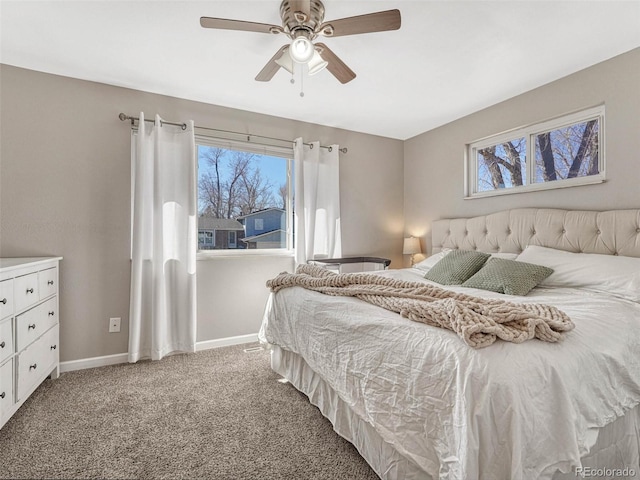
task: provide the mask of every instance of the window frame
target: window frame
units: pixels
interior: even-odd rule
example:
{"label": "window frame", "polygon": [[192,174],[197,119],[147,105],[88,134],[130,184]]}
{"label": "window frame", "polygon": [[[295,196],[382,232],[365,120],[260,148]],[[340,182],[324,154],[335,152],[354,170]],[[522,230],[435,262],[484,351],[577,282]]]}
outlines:
{"label": "window frame", "polygon": [[[281,158],[286,161],[287,198],[285,208],[285,218],[286,248],[260,249],[253,249],[245,248],[239,249],[197,250],[196,260],[204,260],[222,257],[269,256],[282,256],[293,257],[295,253],[293,242],[293,208],[292,197],[294,192],[293,183],[293,159],[294,155],[293,146],[287,147],[259,144],[241,141],[225,139],[195,134],[195,144],[196,166],[198,166],[198,146],[216,147],[231,150],[235,150],[273,157]],[[198,172],[196,172],[197,178],[199,178]]]}
{"label": "window frame", "polygon": [[[606,181],[605,166],[605,106],[602,104],[558,117],[486,137],[470,143],[465,146],[464,164],[464,199],[471,199],[563,188],[602,183]],[[598,174],[544,182],[530,183],[536,176],[536,169],[535,152],[537,135],[595,119],[598,119]],[[523,137],[526,141],[526,184],[514,187],[485,191],[478,191],[478,150]]]}

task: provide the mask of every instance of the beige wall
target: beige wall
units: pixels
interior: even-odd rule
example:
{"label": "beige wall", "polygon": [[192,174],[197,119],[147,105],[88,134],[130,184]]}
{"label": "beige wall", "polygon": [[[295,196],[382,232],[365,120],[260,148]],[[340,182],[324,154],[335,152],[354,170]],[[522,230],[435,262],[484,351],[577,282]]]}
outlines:
{"label": "beige wall", "polygon": [[[429,224],[437,218],[474,216],[510,208],[537,207],[598,210],[640,207],[640,48],[629,52],[438,128],[405,141],[404,155],[405,195],[405,231],[422,237],[423,247],[429,239]],[[606,183],[601,184],[468,200],[464,200],[463,183],[465,145],[475,140],[517,127],[538,122],[602,103],[606,105],[605,129]]]}
{"label": "beige wall", "polygon": [[[152,115],[159,112],[165,119],[194,119],[198,125],[292,139],[299,136],[348,147],[348,154],[341,156],[341,180],[343,247],[344,255],[366,254],[391,258],[395,268],[407,261],[401,254],[403,232],[428,238],[430,222],[436,218],[470,216],[516,207],[547,207],[597,209],[640,207],[640,48],[418,136],[404,142],[105,85],[1,65],[0,70],[0,256],[61,255],[61,359],[65,361],[126,352],[129,290],[130,156],[129,128],[116,117],[119,113]],[[604,102],[606,106],[606,142],[607,182],[603,184],[463,201],[463,159],[465,144],[482,137]],[[226,257],[198,262],[198,342],[257,332],[267,294],[263,282],[283,270],[290,270],[294,264],[289,257]],[[119,316],[124,320],[121,334],[107,334],[108,317]]]}
{"label": "beige wall", "polygon": [[[117,118],[120,111],[134,116],[143,110],[148,117],[158,113],[168,120],[193,119],[197,125],[292,139],[299,136],[325,144],[336,143],[348,147],[348,153],[341,156],[341,187],[343,250],[344,255],[365,254],[392,258],[392,267],[402,266],[403,196],[403,142],[384,138],[225,108],[1,65],[0,73],[0,256],[61,255],[61,360],[65,361],[126,352],[128,339],[130,187],[130,138],[128,125]],[[291,269],[293,261],[286,257],[228,257],[198,262],[198,342],[258,332],[267,293],[263,282],[281,271]],[[122,332],[108,334],[108,317],[123,317]]]}

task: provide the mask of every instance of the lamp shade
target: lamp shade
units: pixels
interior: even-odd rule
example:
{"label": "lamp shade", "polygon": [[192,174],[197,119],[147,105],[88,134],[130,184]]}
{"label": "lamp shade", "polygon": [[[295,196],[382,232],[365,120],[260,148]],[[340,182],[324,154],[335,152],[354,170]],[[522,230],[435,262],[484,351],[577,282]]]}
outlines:
{"label": "lamp shade", "polygon": [[328,62],[324,61],[318,52],[314,51],[313,57],[308,63],[308,71],[309,75],[313,75],[321,71],[328,66]]}
{"label": "lamp shade", "polygon": [[286,49],[279,58],[275,60],[275,63],[293,75],[294,69],[294,64],[292,59],[289,53],[288,49]]}
{"label": "lamp shade", "polygon": [[404,239],[403,250],[403,254],[409,254],[413,255],[414,254],[421,253],[421,248],[419,238],[415,237],[409,237]]}

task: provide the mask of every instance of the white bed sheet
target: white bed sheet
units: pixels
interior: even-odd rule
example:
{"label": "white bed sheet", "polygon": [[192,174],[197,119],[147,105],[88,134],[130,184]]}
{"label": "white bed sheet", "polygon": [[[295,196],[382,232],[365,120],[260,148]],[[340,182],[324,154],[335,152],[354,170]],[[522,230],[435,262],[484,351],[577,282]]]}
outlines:
{"label": "white bed sheet", "polygon": [[[549,478],[557,468],[568,474],[595,443],[598,430],[640,403],[640,304],[600,294],[567,288],[536,288],[526,297],[510,297],[474,289],[449,288],[487,297],[506,298],[512,301],[548,303],[560,307],[574,320],[576,326],[559,345],[534,340],[518,345],[499,341],[487,348],[475,350],[467,346],[452,332],[403,319],[398,315],[352,298],[331,297],[294,286],[271,296],[260,335],[261,339],[300,355],[307,363],[361,419],[371,425],[382,439],[433,477],[442,479]],[[407,280],[424,281],[416,269],[386,271],[382,274]]]}
{"label": "white bed sheet", "polygon": [[[370,424],[360,419],[322,378],[312,370],[301,356],[270,344],[272,369],[287,379],[297,389],[307,395],[311,404],[315,405],[332,424],[335,431],[353,444],[376,473],[384,480],[434,480],[434,478],[398,452],[392,445],[385,442]],[[602,480],[636,480],[640,467],[640,404],[622,416],[598,430],[598,439],[587,455],[580,459],[586,477]],[[551,480],[574,480],[579,477],[574,471],[570,473],[555,473]],[[601,472],[603,467],[625,465],[629,467],[620,471]],[[543,474],[543,478],[548,478],[549,474]]]}

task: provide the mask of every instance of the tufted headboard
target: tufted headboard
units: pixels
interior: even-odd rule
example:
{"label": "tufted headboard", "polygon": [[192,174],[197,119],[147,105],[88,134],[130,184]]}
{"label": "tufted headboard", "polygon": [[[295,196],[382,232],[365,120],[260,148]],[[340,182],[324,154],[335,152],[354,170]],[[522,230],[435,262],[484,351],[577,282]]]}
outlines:
{"label": "tufted headboard", "polygon": [[448,248],[483,251],[489,253],[501,252],[510,253],[519,253],[528,245],[536,245],[573,252],[607,254],[640,257],[640,209],[601,211],[589,211],[531,208],[507,210],[479,217],[436,220],[432,226],[432,253],[437,253],[443,248]]}

